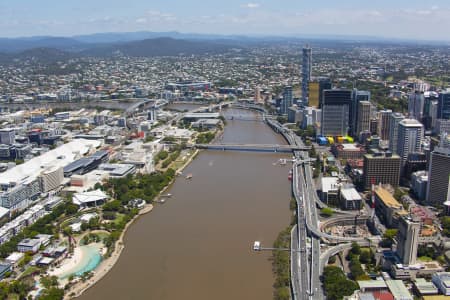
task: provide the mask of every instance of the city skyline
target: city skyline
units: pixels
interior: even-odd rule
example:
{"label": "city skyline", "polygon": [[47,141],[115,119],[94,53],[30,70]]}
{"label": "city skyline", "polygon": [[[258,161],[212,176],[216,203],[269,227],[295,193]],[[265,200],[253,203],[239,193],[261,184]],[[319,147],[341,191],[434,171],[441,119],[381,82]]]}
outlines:
{"label": "city skyline", "polygon": [[282,36],[323,35],[364,36],[421,40],[450,40],[446,30],[450,25],[450,20],[446,17],[450,11],[450,5],[442,0],[438,0],[425,4],[419,0],[411,1],[401,0],[394,3],[383,0],[372,3],[363,3],[353,0],[341,1],[337,3],[328,0],[310,3],[282,1],[282,3],[270,0],[249,2],[232,0],[222,3],[207,3],[197,0],[188,3],[178,0],[156,1],[150,4],[140,0],[123,7],[123,2],[101,0],[91,1],[88,6],[84,3],[42,1],[38,3],[29,0],[19,1],[6,0],[0,6],[0,27],[3,37],[40,36],[44,35],[59,36],[67,36],[105,32],[160,31],[175,31],[207,34],[269,35]]}

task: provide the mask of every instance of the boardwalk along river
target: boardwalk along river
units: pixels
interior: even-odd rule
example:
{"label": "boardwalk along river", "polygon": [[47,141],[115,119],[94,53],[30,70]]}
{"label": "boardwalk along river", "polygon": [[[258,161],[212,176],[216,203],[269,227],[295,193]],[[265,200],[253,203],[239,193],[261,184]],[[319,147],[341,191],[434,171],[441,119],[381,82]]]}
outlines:
{"label": "boardwalk along river", "polygon": [[[165,204],[158,206],[150,213],[140,218],[130,227],[125,237],[125,248],[118,262],[104,278],[78,298],[83,300],[112,299],[197,300],[272,299],[274,278],[269,253],[254,253],[250,250],[254,240],[260,240],[265,246],[271,246],[278,233],[288,225],[290,220],[289,202],[290,198],[290,184],[288,180],[289,166],[273,165],[282,157],[290,157],[285,154],[245,152],[203,151],[183,172],[193,174],[191,181],[180,175],[167,192],[174,195]],[[228,120],[224,133],[218,142],[235,143],[286,144],[283,138],[259,120],[260,116],[253,112],[228,108],[225,112],[226,117],[234,116],[233,120]]]}

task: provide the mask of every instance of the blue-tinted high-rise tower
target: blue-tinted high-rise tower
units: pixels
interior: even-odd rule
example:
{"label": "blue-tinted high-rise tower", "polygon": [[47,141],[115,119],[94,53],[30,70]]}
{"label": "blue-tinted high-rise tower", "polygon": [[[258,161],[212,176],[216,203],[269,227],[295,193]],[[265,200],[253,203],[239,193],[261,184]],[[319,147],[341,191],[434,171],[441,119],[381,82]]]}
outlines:
{"label": "blue-tinted high-rise tower", "polygon": [[293,90],[291,86],[286,86],[284,89],[283,93],[283,97],[281,105],[280,113],[283,114],[287,114],[288,112],[288,108],[292,106],[293,104]]}
{"label": "blue-tinted high-rise tower", "polygon": [[450,92],[440,93],[438,100],[437,119],[450,119]]}

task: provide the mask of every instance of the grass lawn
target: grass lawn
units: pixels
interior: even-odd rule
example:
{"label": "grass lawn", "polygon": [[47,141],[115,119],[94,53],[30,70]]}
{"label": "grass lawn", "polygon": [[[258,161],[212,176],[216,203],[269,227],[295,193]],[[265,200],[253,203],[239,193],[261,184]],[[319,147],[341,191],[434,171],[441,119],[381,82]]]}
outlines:
{"label": "grass lawn", "polygon": [[20,278],[22,278],[30,275],[40,270],[39,268],[34,266],[32,266],[28,267],[21,275]]}

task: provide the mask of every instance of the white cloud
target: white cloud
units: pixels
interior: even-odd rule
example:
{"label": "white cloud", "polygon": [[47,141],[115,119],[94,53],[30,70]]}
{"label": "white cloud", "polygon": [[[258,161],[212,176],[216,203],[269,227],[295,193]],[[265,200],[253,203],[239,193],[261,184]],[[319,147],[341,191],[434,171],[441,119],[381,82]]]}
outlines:
{"label": "white cloud", "polygon": [[258,3],[248,3],[241,5],[241,7],[251,9],[255,9],[260,7],[260,4]]}
{"label": "white cloud", "polygon": [[145,18],[138,18],[137,20],[136,18],[136,23],[141,24],[147,23],[148,20]]}

